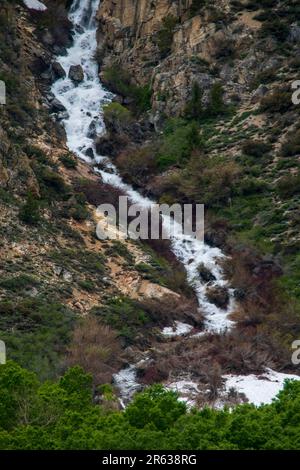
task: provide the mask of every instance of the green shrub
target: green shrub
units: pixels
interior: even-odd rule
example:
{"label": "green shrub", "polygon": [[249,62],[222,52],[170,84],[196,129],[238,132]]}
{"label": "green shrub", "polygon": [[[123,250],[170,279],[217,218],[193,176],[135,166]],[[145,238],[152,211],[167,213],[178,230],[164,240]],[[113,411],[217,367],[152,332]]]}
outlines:
{"label": "green shrub", "polygon": [[80,288],[89,292],[91,292],[95,291],[96,287],[94,283],[92,281],[88,280],[81,280],[77,282]]}
{"label": "green shrub", "polygon": [[23,147],[23,150],[27,155],[30,159],[34,159],[38,162],[42,164],[49,164],[49,160],[48,157],[44,151],[38,147],[37,147],[33,145],[28,145],[28,144]]}
{"label": "green shrub", "polygon": [[264,191],[268,186],[267,186],[266,182],[263,181],[256,178],[251,177],[247,177],[243,179],[242,179],[236,192],[239,194],[243,195],[247,195],[260,193]]}
{"label": "green shrub", "polygon": [[176,26],[178,22],[177,18],[171,15],[169,15],[163,19],[162,23],[162,27],[157,35],[157,44],[162,58],[167,57],[171,51],[173,39],[174,31]]}
{"label": "green shrub", "polygon": [[260,86],[262,84],[267,84],[271,83],[275,81],[277,77],[276,68],[269,68],[259,73],[251,83],[251,88],[254,90]]}
{"label": "green shrub", "polygon": [[111,246],[107,249],[106,250],[106,255],[111,256],[119,256],[123,258],[129,263],[133,263],[134,259],[133,255],[130,252],[125,244],[119,241],[115,240],[113,240]]}
{"label": "green shrub", "polygon": [[179,182],[179,190],[186,198],[200,204],[205,204],[208,208],[226,205],[230,202],[230,198],[235,194],[238,183],[240,179],[241,170],[237,164],[233,162],[227,161],[222,157],[207,158],[203,155],[195,154],[183,172]]}
{"label": "green shrub", "polygon": [[12,204],[16,202],[16,201],[13,194],[10,191],[6,190],[5,189],[0,187],[0,199],[3,203],[8,204]]}
{"label": "green shrub", "polygon": [[187,123],[180,120],[170,120],[166,127],[163,140],[158,152],[157,159],[157,163],[160,169],[163,170],[173,165],[180,165],[185,163],[190,158],[192,150],[200,147],[202,143],[200,138],[198,126],[195,122]]}
{"label": "green shrub", "polygon": [[21,274],[21,275],[14,277],[1,279],[0,282],[0,287],[17,293],[22,290],[31,288],[38,285],[39,283],[37,279],[29,275],[25,274]]}
{"label": "green shrub", "polygon": [[271,144],[256,140],[246,140],[242,145],[242,150],[244,154],[257,158],[261,158],[262,157],[271,151],[272,147],[272,145]]}
{"label": "green shrub", "polygon": [[143,113],[151,109],[152,91],[152,87],[148,84],[144,86],[137,86],[133,88],[132,94],[135,101],[136,106],[139,112]]}
{"label": "green shrub", "polygon": [[190,14],[192,16],[194,16],[200,13],[201,10],[208,4],[207,0],[192,0],[192,2],[189,8]]}
{"label": "green shrub", "polygon": [[25,298],[17,302],[10,302],[4,301],[0,302],[0,338],[5,341],[7,349],[7,354],[10,359],[17,360],[21,365],[35,371],[42,379],[52,377],[60,370],[65,352],[65,348],[68,343],[75,319],[75,317],[71,311],[63,305],[47,299]]}
{"label": "green shrub", "polygon": [[283,144],[282,147],[282,153],[284,157],[288,157],[300,154],[300,130],[298,130],[295,134],[291,134]]}
{"label": "green shrub", "polygon": [[61,163],[66,167],[64,168],[71,169],[76,169],[78,164],[76,160],[72,155],[68,154],[63,154],[59,159]]}
{"label": "green shrub", "polygon": [[114,64],[111,66],[105,67],[103,71],[103,78],[105,82],[113,92],[118,94],[122,96],[131,98],[133,102],[132,107],[136,113],[142,113],[146,111],[151,108],[151,101],[152,91],[150,85],[148,84],[144,86],[139,86],[133,83],[132,78],[129,73],[125,70],[118,64]]}
{"label": "green shrub", "polygon": [[261,99],[260,112],[279,113],[285,113],[291,108],[292,104],[291,96],[291,92],[287,91],[283,89],[277,89],[271,93],[270,93]]}
{"label": "green shrub", "polygon": [[70,217],[79,222],[82,222],[88,219],[90,214],[88,208],[84,205],[78,203],[73,205],[68,209],[68,217]]}
{"label": "green shrub", "polygon": [[43,172],[42,173],[42,179],[45,185],[49,188],[53,190],[58,193],[65,193],[67,189],[64,181],[62,177],[55,172],[51,170],[48,168],[44,168]]}
{"label": "green shrub", "polygon": [[145,181],[147,181],[151,175],[158,173],[158,167],[156,157],[158,150],[159,145],[156,142],[154,145],[150,144],[144,146],[140,148],[133,149],[129,149],[123,152],[118,156],[117,161],[118,168],[119,168],[121,173],[126,179],[126,180],[132,184],[139,185]]}
{"label": "green shrub", "polygon": [[212,88],[210,94],[210,100],[207,112],[208,115],[214,117],[224,114],[226,110],[225,103],[224,105],[223,97],[224,91],[222,86],[221,83],[215,83]]}
{"label": "green shrub", "polygon": [[277,17],[275,17],[264,22],[261,29],[261,33],[262,37],[266,37],[271,36],[275,37],[277,40],[282,42],[286,40],[289,34],[289,27],[282,20]]}
{"label": "green shrub", "polygon": [[130,111],[126,108],[120,104],[116,102],[111,102],[113,103],[108,104],[103,107],[104,117],[106,121],[114,123],[118,125],[124,126],[128,124],[132,121],[132,117]]}
{"label": "green shrub", "polygon": [[203,93],[198,83],[196,81],[193,85],[192,89],[191,98],[188,102],[185,109],[185,113],[184,113],[186,118],[192,120],[198,120],[202,117],[203,113],[202,100]]}
{"label": "green shrub", "polygon": [[108,301],[104,306],[94,307],[90,313],[96,315],[101,321],[119,332],[119,336],[125,340],[127,344],[131,344],[138,332],[138,328],[140,328],[146,324],[148,320],[143,309],[139,306],[137,302],[125,297],[115,297],[108,300]]}
{"label": "green shrub", "polygon": [[50,253],[50,259],[60,265],[64,266],[70,270],[74,269],[76,271],[80,270],[85,273],[88,273],[97,275],[103,274],[105,270],[105,260],[102,254],[86,250],[74,249],[67,249],[57,250]]}
{"label": "green shrub", "polygon": [[21,221],[27,224],[32,225],[36,225],[40,220],[39,201],[34,197],[32,193],[28,193],[26,201],[22,206],[20,209],[19,213],[19,217]]}
{"label": "green shrub", "polygon": [[293,196],[300,193],[300,173],[298,170],[298,173],[285,176],[280,179],[277,184],[277,189],[280,196],[281,197],[285,199]]}

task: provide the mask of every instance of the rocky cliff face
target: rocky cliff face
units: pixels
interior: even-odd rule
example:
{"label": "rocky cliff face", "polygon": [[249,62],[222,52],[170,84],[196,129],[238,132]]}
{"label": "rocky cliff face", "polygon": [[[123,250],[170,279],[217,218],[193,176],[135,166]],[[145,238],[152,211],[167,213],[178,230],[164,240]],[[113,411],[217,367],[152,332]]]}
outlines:
{"label": "rocky cliff face", "polygon": [[[217,0],[213,3],[203,0],[161,0],[145,1],[124,0],[119,2],[111,0],[102,0],[98,11],[99,27],[98,39],[102,78],[108,82],[105,71],[115,65],[115,73],[122,82],[122,75],[141,87],[149,84],[152,92],[150,120],[160,132],[168,117],[183,117],[191,120],[200,118],[200,133],[206,143],[205,158],[222,155],[229,161],[248,166],[249,162],[241,155],[242,147],[250,140],[254,146],[258,142],[266,143],[272,153],[269,163],[264,169],[264,174],[256,174],[261,184],[267,183],[272,193],[279,179],[298,174],[298,148],[296,144],[298,137],[291,139],[295,132],[298,136],[299,107],[292,104],[292,84],[298,77],[300,38],[300,16],[298,2],[294,1],[288,6],[276,0],[264,0],[261,5],[252,1]],[[286,222],[282,241],[299,239],[293,230],[294,222]],[[130,104],[123,87],[117,86],[115,91],[120,91],[125,105]],[[152,174],[152,181],[157,189],[159,185],[153,177],[162,170],[156,167]],[[175,187],[179,182],[164,183],[168,176],[163,175],[163,186]],[[281,162],[283,155],[293,157],[290,162]],[[185,167],[174,160],[176,173],[179,168]],[[274,233],[271,239],[278,241],[278,234]],[[146,170],[148,183],[152,172]],[[229,113],[221,113],[223,104]],[[156,198],[162,194],[154,191]],[[158,135],[152,140],[158,141]],[[155,154],[153,148],[150,153]]]}
{"label": "rocky cliff face", "polygon": [[98,16],[100,22],[99,33],[99,45],[104,64],[115,62],[124,67],[139,84],[151,83],[153,90],[153,111],[175,116],[182,112],[189,97],[194,83],[198,83],[203,93],[203,103],[207,102],[210,89],[218,81],[224,86],[226,103],[246,102],[255,92],[252,85],[254,77],[261,71],[274,68],[280,59],[275,52],[274,40],[270,38],[261,42],[257,37],[262,24],[255,18],[257,12],[243,10],[242,2],[240,10],[234,7],[234,3],[227,0],[216,0],[211,7],[208,3],[201,2],[201,8],[193,8],[194,0],[167,0],[141,1],[127,0],[116,2],[109,0],[102,0]]}

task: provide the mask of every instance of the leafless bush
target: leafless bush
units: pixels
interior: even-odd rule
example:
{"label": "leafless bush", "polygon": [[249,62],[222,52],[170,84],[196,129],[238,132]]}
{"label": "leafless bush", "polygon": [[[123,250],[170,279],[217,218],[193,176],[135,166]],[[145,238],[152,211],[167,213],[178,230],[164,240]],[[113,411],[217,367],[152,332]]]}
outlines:
{"label": "leafless bush", "polygon": [[70,366],[79,365],[86,371],[93,375],[95,385],[107,383],[111,382],[112,376],[121,366],[121,347],[116,333],[110,328],[99,323],[96,318],[89,316],[82,320],[79,325],[75,328],[71,344],[68,350],[67,364]]}

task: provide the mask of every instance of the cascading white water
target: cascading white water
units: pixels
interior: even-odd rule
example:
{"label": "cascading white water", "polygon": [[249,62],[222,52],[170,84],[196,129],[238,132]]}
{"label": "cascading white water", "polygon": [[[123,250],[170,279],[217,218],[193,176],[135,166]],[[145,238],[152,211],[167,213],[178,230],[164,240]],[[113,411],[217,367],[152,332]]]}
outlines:
{"label": "cascading white water", "polygon": [[[98,71],[98,67],[94,57],[97,48],[96,33],[97,27],[95,18],[99,2],[99,0],[76,0],[71,8],[69,17],[74,25],[74,40],[73,45],[68,51],[67,55],[57,58],[68,76],[64,79],[61,79],[54,83],[52,90],[53,94],[59,99],[66,109],[69,117],[63,121],[65,127],[67,138],[67,144],[70,150],[86,161],[91,161],[85,152],[90,149],[95,150],[94,140],[91,134],[91,129],[98,134],[103,132],[104,127],[101,112],[101,106],[111,98],[111,94],[105,91],[99,82]],[[75,86],[71,79],[68,78],[69,69],[73,65],[81,65],[84,72],[84,81]]]}
{"label": "cascading white water", "polygon": [[[98,134],[103,133],[105,129],[101,110],[104,104],[110,101],[114,97],[102,87],[98,74],[98,67],[94,57],[97,46],[96,33],[97,29],[96,14],[99,4],[99,0],[75,0],[70,12],[70,19],[74,25],[74,42],[67,55],[57,58],[63,67],[67,75],[72,65],[81,65],[84,72],[84,81],[77,86],[68,78],[59,80],[52,86],[52,91],[55,96],[66,108],[68,116],[63,122],[67,137],[67,144],[70,150],[86,161],[93,162],[87,153],[91,148],[97,162],[105,157],[96,156],[96,151],[91,129]],[[199,280],[198,266],[201,262],[209,269],[216,278],[215,285],[220,286],[226,285],[219,262],[224,256],[222,252],[188,236],[183,236],[180,227],[177,232],[172,238],[172,248],[176,256],[184,265],[186,269],[188,280],[193,287],[197,295],[200,307],[206,316],[206,331],[218,332],[231,327],[232,323],[228,317],[234,306],[232,291],[230,305],[227,311],[219,309],[207,301],[205,295],[207,286]],[[132,201],[144,207],[150,207],[154,202],[144,197],[123,181],[112,163],[110,167],[114,173],[97,170],[106,183],[124,190]],[[122,397],[127,401],[138,387],[135,381],[135,366],[131,366],[117,374],[116,382],[123,390]],[[247,376],[228,376],[223,379],[244,383],[242,390],[251,392],[253,383],[259,383],[259,378],[251,377],[251,382]],[[275,396],[281,387],[283,380],[280,374],[273,371],[268,370],[268,374],[272,373],[273,378],[277,385],[270,395]],[[172,222],[169,218],[164,218],[164,225],[169,228]]]}
{"label": "cascading white water", "polygon": [[[99,134],[104,132],[104,125],[101,110],[104,104],[112,100],[112,95],[104,90],[99,79],[97,62],[93,59],[97,48],[96,32],[97,26],[95,19],[100,0],[75,0],[70,12],[70,19],[74,25],[74,43],[66,55],[58,58],[68,77],[53,83],[52,91],[55,96],[66,108],[68,116],[63,122],[66,131],[68,148],[86,161],[91,161],[86,152],[92,150],[97,161],[104,157],[96,155],[94,140],[90,133],[91,127]],[[218,261],[225,256],[218,248],[213,248],[189,236],[183,236],[178,225],[178,230],[172,237],[172,248],[176,256],[185,266],[189,283],[193,286],[198,298],[200,306],[206,316],[206,330],[211,331],[220,331],[231,326],[232,322],[227,318],[233,307],[233,301],[231,296],[231,303],[227,311],[218,308],[206,300],[205,295],[207,286],[200,280],[197,268],[202,263],[210,270],[216,279],[213,285],[222,286],[226,285]],[[114,173],[97,170],[105,182],[115,187],[122,188],[127,194],[131,201],[149,209],[154,202],[144,197],[127,184],[123,182],[115,167],[111,164]],[[81,65],[84,72],[84,81],[76,86],[68,76],[71,65]],[[164,225],[167,229],[174,223],[165,217]]]}

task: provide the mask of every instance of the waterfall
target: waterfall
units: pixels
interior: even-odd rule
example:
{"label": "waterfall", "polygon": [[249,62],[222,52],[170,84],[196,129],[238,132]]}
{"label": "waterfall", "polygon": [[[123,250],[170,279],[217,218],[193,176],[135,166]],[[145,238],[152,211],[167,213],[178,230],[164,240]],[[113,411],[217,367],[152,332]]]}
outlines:
{"label": "waterfall", "polygon": [[[101,161],[104,157],[97,154],[91,128],[99,135],[105,132],[102,110],[104,105],[112,100],[113,95],[104,89],[99,79],[97,62],[94,58],[97,47],[97,28],[96,15],[99,5],[99,0],[75,0],[68,16],[74,25],[74,41],[72,47],[68,48],[67,54],[57,58],[66,73],[66,78],[59,80],[53,84],[52,91],[55,96],[66,108],[68,117],[63,120],[67,138],[68,148],[80,158],[92,164],[91,150],[95,161]],[[171,236],[172,250],[176,256],[185,266],[189,283],[193,287],[198,299],[200,307],[206,318],[206,332],[219,332],[232,327],[232,321],[228,318],[234,307],[233,293],[230,289],[230,303],[227,310],[223,310],[208,302],[206,298],[207,285],[199,278],[198,267],[202,264],[209,269],[216,279],[211,285],[222,287],[227,286],[220,265],[220,261],[224,256],[220,249],[211,247],[200,241],[182,234],[180,226],[177,232]],[[280,374],[268,369],[266,372],[267,382],[271,373],[273,382],[271,392],[257,376],[224,376],[226,383],[242,384],[237,386],[245,393],[251,393],[258,386],[262,394],[269,393],[267,400],[275,396],[282,386],[284,374]],[[150,208],[154,201],[144,197],[123,181],[116,168],[111,162],[109,172],[97,170],[106,184],[123,189],[133,203],[137,203],[146,208]],[[133,365],[117,374],[115,382],[122,388],[121,395],[126,402],[139,387],[135,380],[135,371]],[[72,65],[81,65],[84,72],[84,80],[76,86],[68,77],[69,70]],[[174,224],[170,218],[164,217],[164,226],[169,227]],[[286,378],[297,378],[297,376],[286,376]]]}
{"label": "waterfall", "polygon": [[[66,78],[61,79],[54,83],[52,90],[56,98],[60,100],[67,110],[68,116],[63,122],[67,137],[67,144],[70,150],[86,161],[91,162],[91,149],[98,162],[102,157],[97,155],[94,140],[90,132],[92,126],[98,135],[105,131],[102,112],[103,105],[111,101],[112,95],[104,89],[99,79],[98,66],[94,58],[97,47],[96,35],[97,31],[96,15],[100,0],[76,0],[71,9],[69,17],[74,25],[74,41],[66,56],[57,58],[66,72]],[[189,236],[182,236],[179,225],[177,234],[172,235],[172,250],[177,257],[185,266],[189,283],[193,286],[199,301],[199,305],[206,317],[206,331],[220,331],[230,327],[232,323],[227,316],[233,309],[234,302],[232,294],[228,311],[219,308],[206,300],[206,293],[207,285],[199,279],[198,266],[202,263],[211,271],[217,281],[212,282],[212,286],[225,286],[226,282],[223,277],[219,262],[224,256],[220,249],[211,247]],[[120,188],[126,192],[131,201],[150,208],[154,202],[140,194],[122,180],[113,164],[110,168],[114,173],[98,170],[104,181],[112,186]],[[84,72],[84,81],[76,86],[68,77],[69,70],[72,65],[81,65]],[[169,227],[170,221],[167,217],[164,226]]]}

